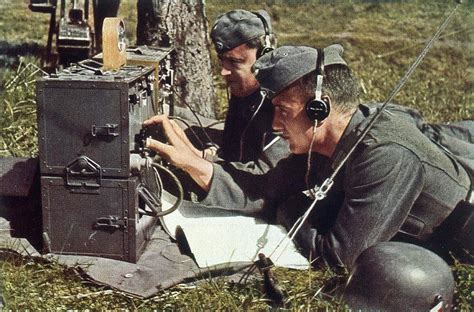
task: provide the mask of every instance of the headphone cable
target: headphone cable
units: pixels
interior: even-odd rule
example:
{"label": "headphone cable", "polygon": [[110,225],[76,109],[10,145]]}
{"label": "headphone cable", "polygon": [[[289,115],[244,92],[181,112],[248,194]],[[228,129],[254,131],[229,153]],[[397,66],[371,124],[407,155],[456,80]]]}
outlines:
{"label": "headphone cable", "polygon": [[182,122],[193,135],[196,139],[197,142],[201,147],[203,149],[205,148],[205,144],[203,142],[197,134],[189,123],[184,119],[180,117],[176,116],[169,116],[169,119],[174,120],[176,120]]}
{"label": "headphone cable", "polygon": [[191,112],[195,118],[201,130],[207,139],[212,145],[216,145],[210,137],[204,127],[199,117],[195,111],[190,105],[190,104],[185,101],[183,101],[184,103],[188,108]]}
{"label": "headphone cable", "polygon": [[267,94],[265,91],[261,90],[260,93],[262,97],[260,102],[257,108],[253,114],[252,115],[249,121],[244,129],[240,138],[240,143],[239,158],[239,162],[242,162],[243,154],[243,147],[247,131],[248,131],[249,127],[259,111],[263,105],[265,99]]}
{"label": "headphone cable", "polygon": [[309,178],[311,170],[312,165],[311,162],[312,154],[312,150],[315,140],[316,136],[317,120],[314,121],[314,122],[311,142],[308,151],[307,163],[307,167],[305,175],[305,183],[308,190],[312,199],[316,198],[315,197],[315,193],[314,188],[309,187]]}

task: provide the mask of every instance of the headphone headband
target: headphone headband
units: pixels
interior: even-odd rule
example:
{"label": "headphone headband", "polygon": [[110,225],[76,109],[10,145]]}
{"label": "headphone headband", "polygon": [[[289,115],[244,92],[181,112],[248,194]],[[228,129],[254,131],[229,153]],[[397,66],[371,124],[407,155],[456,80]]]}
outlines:
{"label": "headphone headband", "polygon": [[254,14],[260,19],[263,25],[264,30],[266,38],[267,37],[269,37],[271,35],[270,28],[268,24],[266,19],[265,18],[261,13],[257,12],[251,12]]}
{"label": "headphone headband", "polygon": [[312,120],[317,121],[321,121],[325,119],[329,115],[330,109],[329,105],[324,101],[322,99],[322,90],[324,70],[324,53],[322,49],[317,49],[317,56],[315,72],[315,76],[316,82],[314,98],[307,102],[305,108],[307,116]]}
{"label": "headphone headband", "polygon": [[322,92],[322,87],[324,71],[324,53],[322,49],[317,49],[317,53],[316,70],[315,69],[316,78],[315,99],[317,100],[321,100]]}
{"label": "headphone headband", "polygon": [[258,12],[251,12],[254,14],[260,19],[263,25],[264,31],[265,32],[264,37],[264,41],[262,47],[258,49],[257,54],[257,59],[264,55],[264,54],[268,53],[273,50],[273,48],[271,42],[271,37],[272,33],[270,32],[270,28],[265,17],[261,14]]}
{"label": "headphone headband", "polygon": [[317,48],[317,52],[316,69],[316,75],[323,75],[324,73],[324,51],[321,49]]}

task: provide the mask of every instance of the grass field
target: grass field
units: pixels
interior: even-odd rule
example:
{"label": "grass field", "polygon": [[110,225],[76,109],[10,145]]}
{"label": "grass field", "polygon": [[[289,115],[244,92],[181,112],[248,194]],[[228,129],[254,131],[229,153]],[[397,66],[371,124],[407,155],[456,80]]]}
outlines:
{"label": "grass field", "polygon": [[[454,1],[280,1],[213,1],[206,1],[206,13],[211,24],[218,14],[234,8],[257,9],[264,8],[271,14],[280,45],[297,44],[319,47],[339,42],[344,46],[347,60],[360,80],[364,101],[383,101],[420,52],[424,45],[455,5]],[[71,271],[56,263],[44,263],[0,252],[0,289],[7,309],[18,310],[86,309],[95,310],[141,309],[176,310],[269,310],[258,282],[234,288],[223,280],[215,280],[195,285],[183,285],[164,291],[155,297],[142,300],[114,291],[85,284]],[[474,1],[464,1],[450,25],[394,101],[418,109],[430,122],[445,122],[474,118],[473,83]],[[5,66],[0,71],[0,156],[37,156],[34,86],[34,79],[41,73],[34,64],[40,65],[36,54],[17,60],[14,56],[0,59],[0,65]],[[46,43],[48,23],[47,15],[29,12],[26,1],[0,0],[0,10],[8,13],[0,15],[0,52],[17,47],[19,51],[42,49]],[[279,269],[275,272],[287,298],[286,308],[290,310],[344,309],[339,303],[319,290],[329,278],[328,273],[313,271],[297,272]],[[456,310],[472,311],[474,267],[457,263],[453,268],[457,281],[458,290]],[[133,45],[136,17],[134,0],[122,0],[120,15],[125,19],[128,39]],[[226,112],[225,91],[218,87],[221,115]],[[218,76],[217,61],[213,58],[217,86],[223,85]]]}

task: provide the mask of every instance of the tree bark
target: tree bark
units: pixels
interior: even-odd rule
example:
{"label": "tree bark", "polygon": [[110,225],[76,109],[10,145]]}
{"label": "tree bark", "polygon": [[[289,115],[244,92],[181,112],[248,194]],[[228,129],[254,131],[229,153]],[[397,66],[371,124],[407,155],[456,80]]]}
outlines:
{"label": "tree bark", "polygon": [[175,49],[175,74],[174,87],[175,105],[192,107],[195,111],[204,116],[214,118],[215,116],[214,110],[216,99],[213,83],[210,58],[210,45],[207,35],[208,27],[203,0],[137,0],[137,45],[173,45]]}

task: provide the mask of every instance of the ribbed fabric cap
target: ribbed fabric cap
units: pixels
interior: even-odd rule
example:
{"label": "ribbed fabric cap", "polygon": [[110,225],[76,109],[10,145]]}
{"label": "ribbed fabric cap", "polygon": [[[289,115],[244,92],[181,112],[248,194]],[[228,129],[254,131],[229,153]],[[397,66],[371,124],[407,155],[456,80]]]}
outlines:
{"label": "ribbed fabric cap", "polygon": [[[265,34],[265,27],[261,19],[254,13],[244,10],[234,10],[218,16],[211,30],[211,38],[218,54],[223,53],[249,41]],[[269,14],[264,10],[258,10],[258,14],[264,18],[266,22],[269,34],[272,34],[271,22]]]}
{"label": "ribbed fabric cap", "polygon": [[[253,66],[253,71],[260,84],[261,89],[267,92],[267,97],[272,98],[296,81],[316,69],[317,55],[317,50],[313,48],[304,46],[283,46],[266,54],[259,58]],[[335,44],[324,48],[324,66],[336,64],[347,64],[342,57],[343,52],[343,48],[340,44]]]}

